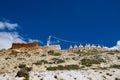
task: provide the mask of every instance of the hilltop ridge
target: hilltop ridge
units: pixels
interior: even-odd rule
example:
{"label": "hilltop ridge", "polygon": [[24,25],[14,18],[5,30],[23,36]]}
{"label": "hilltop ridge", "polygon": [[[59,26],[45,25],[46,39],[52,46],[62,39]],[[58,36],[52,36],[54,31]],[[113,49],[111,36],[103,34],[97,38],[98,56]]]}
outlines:
{"label": "hilltop ridge", "polygon": [[[111,69],[120,69],[120,51],[116,50],[104,50],[93,48],[95,49],[77,49],[77,48],[65,50],[64,51],[62,50],[55,49],[45,46],[47,47],[40,47],[39,45],[39,48],[20,48],[4,50],[0,50],[0,62],[1,64],[0,69],[0,73],[1,75],[7,73],[14,73],[17,75],[19,71],[21,71],[20,65],[21,66],[29,68],[31,68],[30,72],[26,72],[29,74],[31,74],[31,72],[44,72],[64,70],[97,70],[104,71],[102,70],[111,71]],[[112,74],[114,78],[119,74],[114,75]],[[35,79],[31,79],[29,80],[33,80]],[[24,75],[21,76],[24,77]],[[24,71],[23,72],[24,74]]]}

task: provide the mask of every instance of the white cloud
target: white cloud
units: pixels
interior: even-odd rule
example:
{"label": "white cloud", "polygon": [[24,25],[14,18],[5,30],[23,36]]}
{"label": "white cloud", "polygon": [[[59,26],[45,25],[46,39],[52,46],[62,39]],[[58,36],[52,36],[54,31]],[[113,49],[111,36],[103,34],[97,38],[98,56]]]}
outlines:
{"label": "white cloud", "polygon": [[34,39],[30,39],[27,41],[31,43],[36,42],[40,42],[38,43],[42,44],[44,43],[40,40]]}
{"label": "white cloud", "polygon": [[2,22],[0,22],[0,29],[4,29],[5,27],[4,23]]}
{"label": "white cloud", "polygon": [[110,49],[115,50],[120,50],[120,40],[118,41],[117,42],[116,46],[111,47]]}
{"label": "white cloud", "polygon": [[4,30],[6,27],[8,30],[12,30],[17,28],[18,26],[18,24],[17,23],[13,23],[5,22],[0,21],[0,29]]}
{"label": "white cloud", "polygon": [[[37,41],[41,44],[43,44],[43,42],[39,40],[32,39],[28,38],[26,40],[28,41],[23,40],[25,39],[18,34],[20,33],[15,31],[18,26],[18,24],[16,23],[9,23],[9,20],[5,20],[7,21],[0,21],[0,30],[2,30],[2,32],[0,32],[0,50],[3,49],[7,49],[11,48],[13,42],[14,43],[22,43],[33,42]],[[11,32],[11,30],[14,30],[14,32]],[[4,29],[9,29],[7,31]]]}
{"label": "white cloud", "polygon": [[25,42],[21,36],[16,32],[0,32],[0,49],[6,49],[11,48],[13,42],[18,43],[25,43]]}

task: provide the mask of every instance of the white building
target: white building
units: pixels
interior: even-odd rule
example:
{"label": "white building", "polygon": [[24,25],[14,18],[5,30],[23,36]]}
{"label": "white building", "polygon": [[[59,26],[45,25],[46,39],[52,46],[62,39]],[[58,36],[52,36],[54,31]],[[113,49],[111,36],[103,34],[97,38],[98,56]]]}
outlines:
{"label": "white building", "polygon": [[61,46],[59,45],[49,45],[50,48],[54,49],[61,50]]}
{"label": "white building", "polygon": [[72,49],[73,48],[71,44],[69,48],[70,49]]}
{"label": "white building", "polygon": [[74,48],[78,48],[78,47],[75,43]]}

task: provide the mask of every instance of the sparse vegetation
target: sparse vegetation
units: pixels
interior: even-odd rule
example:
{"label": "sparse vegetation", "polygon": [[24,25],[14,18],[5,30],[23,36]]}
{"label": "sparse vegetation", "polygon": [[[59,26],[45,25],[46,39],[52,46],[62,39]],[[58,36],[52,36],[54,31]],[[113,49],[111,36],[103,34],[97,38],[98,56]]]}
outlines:
{"label": "sparse vegetation", "polygon": [[19,66],[17,67],[21,68],[25,68],[27,66],[24,64],[19,64]]}
{"label": "sparse vegetation", "polygon": [[115,68],[120,69],[120,65],[115,64],[110,66],[111,68]]}
{"label": "sparse vegetation", "polygon": [[60,56],[62,54],[58,53],[50,53],[50,55],[56,56]]}
{"label": "sparse vegetation", "polygon": [[81,59],[82,65],[84,65],[88,67],[92,66],[92,64],[90,60],[91,59],[83,59],[82,60]]}
{"label": "sparse vegetation", "polygon": [[37,62],[33,63],[33,64],[37,65],[48,64],[48,61],[46,60],[38,60]]}
{"label": "sparse vegetation", "polygon": [[76,57],[72,57],[73,60],[76,60]]}
{"label": "sparse vegetation", "polygon": [[12,50],[10,54],[11,55],[17,56],[19,52],[20,51],[14,50]]}
{"label": "sparse vegetation", "polygon": [[52,58],[54,59],[50,59],[54,62],[52,63],[58,63],[56,64],[62,63],[66,62],[65,61],[61,59],[56,58]]}
{"label": "sparse vegetation", "polygon": [[33,67],[23,67],[25,68],[21,68],[21,70],[17,72],[17,75],[15,76],[22,77],[28,77],[29,73],[30,70],[31,72],[32,68]]}
{"label": "sparse vegetation", "polygon": [[24,58],[16,58],[19,60],[27,60]]}
{"label": "sparse vegetation", "polygon": [[77,70],[81,68],[77,65],[69,65],[61,66],[63,65],[59,65],[55,67],[48,67],[47,70]]}
{"label": "sparse vegetation", "polygon": [[119,50],[115,50],[112,52],[119,53],[120,51]]}
{"label": "sparse vegetation", "polygon": [[117,56],[118,59],[120,59],[120,56]]}
{"label": "sparse vegetation", "polygon": [[114,55],[116,53],[112,52],[107,52],[107,54]]}
{"label": "sparse vegetation", "polygon": [[41,57],[45,57],[46,55],[47,54],[42,54]]}
{"label": "sparse vegetation", "polygon": [[[106,79],[111,76],[112,77],[116,80],[120,80],[118,76],[118,78],[116,78],[118,74],[115,74],[119,72],[118,69],[120,69],[120,65],[119,63],[120,59],[120,55],[118,52],[120,51],[108,51],[104,52],[104,50],[100,52],[98,48],[98,51],[94,50],[86,50],[88,49],[79,50],[75,49],[75,50],[64,51],[56,50],[50,50],[46,48],[45,49],[43,48],[34,50],[30,49],[31,50],[30,52],[28,48],[25,52],[24,49],[25,48],[21,49],[23,48],[19,49],[11,49],[13,50],[4,51],[5,53],[3,57],[2,58],[3,52],[0,53],[2,53],[0,63],[1,61],[1,65],[2,64],[0,68],[1,69],[0,73],[8,72],[12,72],[16,73],[17,71],[17,76],[20,77],[24,77],[24,80],[29,80],[29,73],[30,69],[25,67],[30,66],[34,67],[33,68],[33,71],[35,71],[34,75],[31,76],[35,76],[42,80],[44,77],[40,76],[42,75],[35,72],[42,72],[48,70],[52,71],[57,70],[62,70],[61,72],[68,70],[67,71],[73,70],[71,71],[76,71],[80,69],[82,69],[82,71],[85,71],[89,69],[91,70],[91,74],[94,73],[101,74],[99,75],[103,75],[107,78]],[[56,73],[51,76],[55,79],[63,80],[58,76],[56,74]],[[101,79],[105,79],[105,78],[101,76]],[[74,80],[77,79],[79,78],[74,78]],[[111,72],[114,70],[116,72]],[[110,66],[108,65],[113,64]],[[112,63],[115,62],[115,64]],[[103,64],[100,64],[101,63]]]}
{"label": "sparse vegetation", "polygon": [[29,80],[29,75],[26,75],[23,80]]}
{"label": "sparse vegetation", "polygon": [[5,50],[5,49],[1,49],[0,52],[6,51]]}
{"label": "sparse vegetation", "polygon": [[74,53],[79,54],[85,54],[81,51],[79,49],[78,51],[74,51]]}
{"label": "sparse vegetation", "polygon": [[11,59],[12,58],[6,57],[5,60]]}
{"label": "sparse vegetation", "polygon": [[47,52],[49,53],[47,54],[55,56],[60,56],[61,54],[62,53],[54,52],[54,50],[51,50]]}
{"label": "sparse vegetation", "polygon": [[107,51],[107,54],[109,54],[113,55],[117,53],[120,53],[120,51],[118,50],[110,50],[112,51]]}
{"label": "sparse vegetation", "polygon": [[35,52],[37,53],[33,53],[35,54],[39,54],[39,52]]}
{"label": "sparse vegetation", "polygon": [[27,57],[30,57],[31,55],[27,53],[25,53],[26,58]]}
{"label": "sparse vegetation", "polygon": [[84,65],[88,67],[92,66],[92,64],[100,64],[100,61],[93,59],[92,60],[90,59],[85,58],[81,60],[82,65]]}
{"label": "sparse vegetation", "polygon": [[52,50],[48,51],[49,54],[53,54],[54,52],[54,50]]}
{"label": "sparse vegetation", "polygon": [[87,55],[93,55],[98,52],[96,51],[98,50],[88,50],[87,52],[78,50],[78,51],[73,52],[80,55],[80,56]]}

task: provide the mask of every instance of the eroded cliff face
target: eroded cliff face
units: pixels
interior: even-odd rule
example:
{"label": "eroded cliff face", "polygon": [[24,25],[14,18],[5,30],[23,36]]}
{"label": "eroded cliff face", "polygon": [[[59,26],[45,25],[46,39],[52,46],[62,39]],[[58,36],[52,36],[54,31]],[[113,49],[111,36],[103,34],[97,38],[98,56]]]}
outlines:
{"label": "eroded cliff face", "polygon": [[35,43],[13,43],[11,49],[20,48],[25,47],[26,48],[30,48],[30,47],[34,48],[38,48],[39,46],[38,47],[38,42],[33,42]]}

